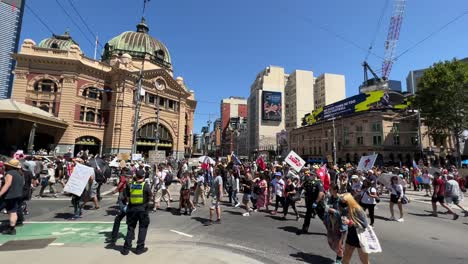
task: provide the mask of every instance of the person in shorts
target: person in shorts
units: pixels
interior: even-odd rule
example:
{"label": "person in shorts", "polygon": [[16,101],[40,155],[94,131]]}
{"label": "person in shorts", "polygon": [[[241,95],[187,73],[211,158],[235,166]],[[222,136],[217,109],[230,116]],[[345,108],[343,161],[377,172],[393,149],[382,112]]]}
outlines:
{"label": "person in shorts", "polygon": [[447,179],[448,179],[446,183],[446,195],[447,203],[451,202],[456,206],[461,209],[465,216],[468,216],[468,211],[467,211],[460,205],[460,201],[462,197],[463,199],[463,194],[460,189],[458,182],[453,178],[455,178],[453,174],[448,174]]}
{"label": "person in shorts", "polygon": [[446,184],[443,179],[441,179],[439,171],[434,174],[434,180],[433,182],[434,190],[432,198],[432,202],[433,216],[437,217],[438,216],[437,209],[437,202],[439,202],[441,206],[447,209],[448,213],[453,214],[453,220],[457,220],[459,216],[459,215],[455,213],[452,209],[445,204]]}
{"label": "person in shorts", "polygon": [[211,188],[211,195],[212,197],[210,211],[210,220],[208,224],[214,223],[213,222],[212,218],[213,220],[214,213],[216,210],[217,221],[216,219],[215,223],[220,224],[221,222],[221,211],[220,204],[221,196],[223,193],[223,182],[220,170],[219,169],[215,169],[214,174],[215,172],[215,177],[213,180]]}
{"label": "person in shorts", "polygon": [[18,216],[17,212],[21,205],[20,203],[22,199],[23,193],[23,187],[25,182],[23,177],[20,172],[21,166],[20,161],[16,159],[12,159],[7,162],[3,163],[7,171],[5,177],[4,182],[5,182],[0,190],[0,197],[4,198],[5,207],[9,216],[9,225],[6,229],[2,231],[2,234],[11,235],[16,235],[16,231],[15,227],[17,223]]}

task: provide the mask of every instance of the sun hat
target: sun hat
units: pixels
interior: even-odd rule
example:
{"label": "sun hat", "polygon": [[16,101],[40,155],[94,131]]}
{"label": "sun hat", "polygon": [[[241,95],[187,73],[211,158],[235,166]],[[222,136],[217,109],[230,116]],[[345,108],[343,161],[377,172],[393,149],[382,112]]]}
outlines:
{"label": "sun hat", "polygon": [[10,166],[9,167],[20,169],[21,167],[20,161],[16,159],[11,159],[3,164],[6,166]]}
{"label": "sun hat", "polygon": [[351,179],[359,179],[359,176],[357,175],[353,175],[352,174]]}

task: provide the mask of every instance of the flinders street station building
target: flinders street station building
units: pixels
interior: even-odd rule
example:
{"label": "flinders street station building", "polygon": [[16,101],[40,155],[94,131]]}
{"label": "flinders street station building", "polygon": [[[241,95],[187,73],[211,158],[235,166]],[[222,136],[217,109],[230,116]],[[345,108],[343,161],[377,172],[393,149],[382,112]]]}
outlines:
{"label": "flinders street station building", "polygon": [[[11,99],[0,101],[0,131],[7,132],[0,140],[1,152],[11,152],[19,149],[30,152],[42,149],[60,154],[72,151],[89,150],[90,154],[121,153],[130,153],[135,140],[137,153],[147,154],[149,150],[155,149],[157,131],[159,132],[158,149],[179,158],[191,153],[192,132],[196,103],[194,91],[188,89],[182,77],[174,78],[170,52],[163,43],[149,35],[149,28],[143,18],[134,31],[126,31],[108,41],[105,45],[101,60],[94,60],[86,56],[68,32],[61,35],[54,35],[37,43],[30,39],[24,40],[18,53],[12,55],[16,61],[15,77]],[[137,125],[136,141],[134,138],[135,116]],[[157,115],[159,105],[159,127]]]}

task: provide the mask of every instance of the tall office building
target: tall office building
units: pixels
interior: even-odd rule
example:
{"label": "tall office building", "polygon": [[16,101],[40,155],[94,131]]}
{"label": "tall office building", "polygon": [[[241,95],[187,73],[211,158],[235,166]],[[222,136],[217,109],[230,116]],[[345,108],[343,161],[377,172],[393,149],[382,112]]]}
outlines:
{"label": "tall office building", "polygon": [[296,128],[301,125],[304,115],[311,112],[314,108],[314,77],[312,71],[296,70],[290,74],[285,88],[285,110],[286,122],[285,126],[287,131]]}
{"label": "tall office building", "polygon": [[345,99],[346,95],[345,86],[345,76],[336,74],[324,73],[315,79],[314,90],[314,108],[317,109],[341,100]]}
{"label": "tall office building", "polygon": [[411,71],[409,72],[407,78],[406,77],[407,92],[414,94],[417,92],[417,86],[419,82],[419,80],[423,75],[426,69],[420,69],[422,70],[417,70]]}
{"label": "tall office building", "polygon": [[13,74],[12,72],[15,67],[15,62],[11,55],[13,53],[17,53],[18,49],[23,14],[24,10],[25,0],[0,0],[0,20],[1,24],[0,39],[0,99],[10,98],[13,82]]}
{"label": "tall office building", "polygon": [[247,128],[249,153],[273,153],[277,150],[276,138],[276,134],[285,129],[285,115],[283,110],[284,100],[283,94],[288,77],[285,73],[284,68],[276,66],[269,66],[260,72],[251,86],[250,95],[248,101],[248,113]]}

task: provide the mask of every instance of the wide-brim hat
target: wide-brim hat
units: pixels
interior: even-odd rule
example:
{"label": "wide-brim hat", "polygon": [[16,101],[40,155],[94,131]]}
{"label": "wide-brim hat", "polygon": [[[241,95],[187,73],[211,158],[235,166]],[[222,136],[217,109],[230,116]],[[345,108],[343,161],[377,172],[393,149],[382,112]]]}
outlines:
{"label": "wide-brim hat", "polygon": [[8,166],[14,168],[21,169],[21,165],[19,160],[15,159],[11,159],[3,164],[6,166]]}

